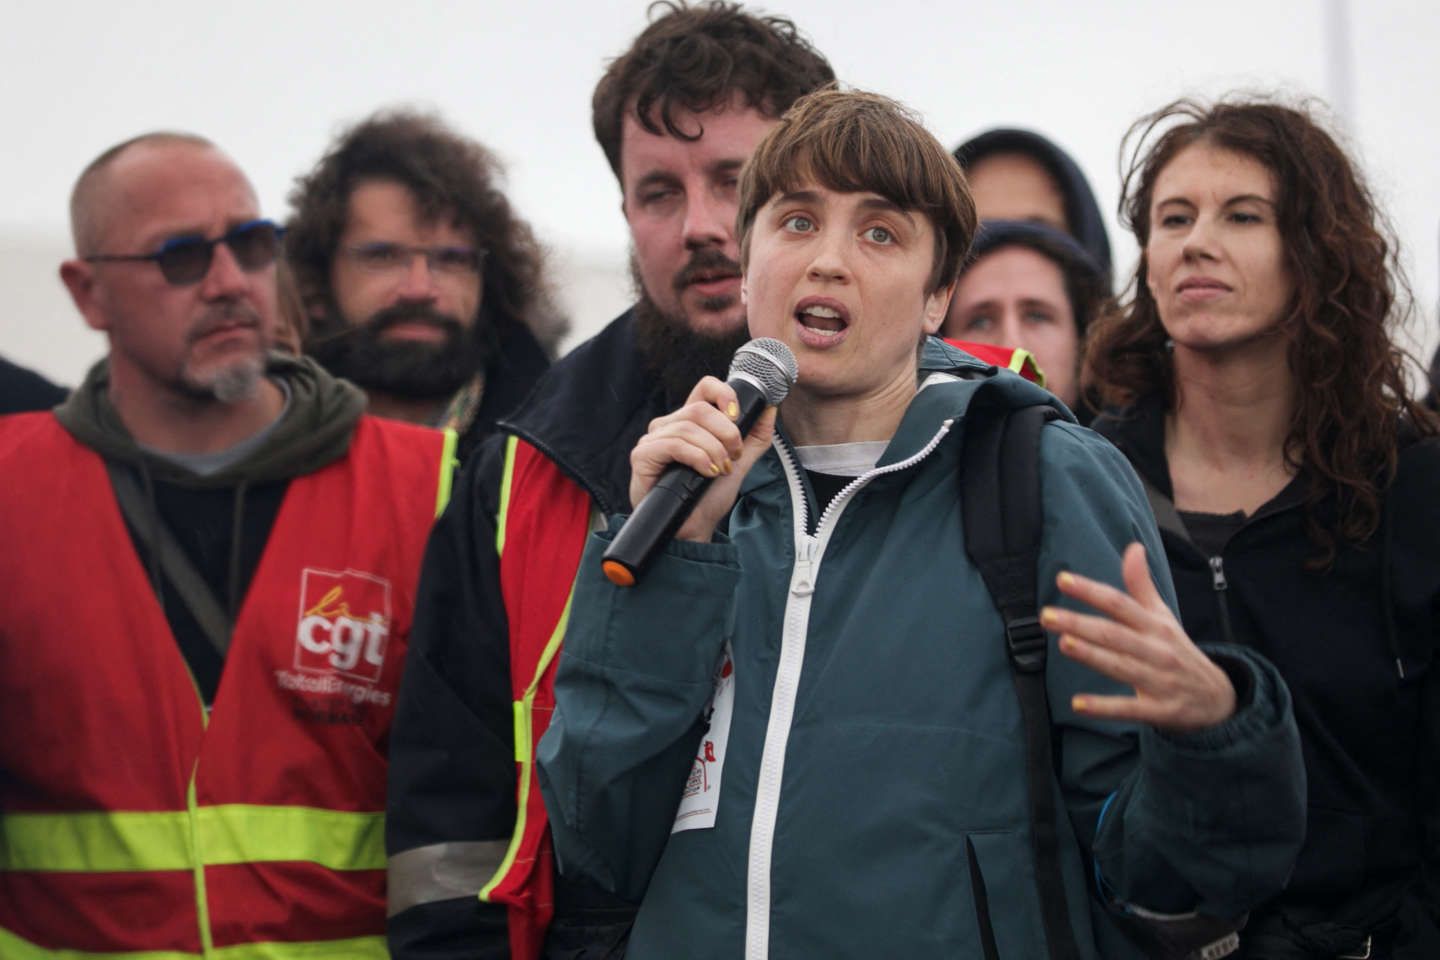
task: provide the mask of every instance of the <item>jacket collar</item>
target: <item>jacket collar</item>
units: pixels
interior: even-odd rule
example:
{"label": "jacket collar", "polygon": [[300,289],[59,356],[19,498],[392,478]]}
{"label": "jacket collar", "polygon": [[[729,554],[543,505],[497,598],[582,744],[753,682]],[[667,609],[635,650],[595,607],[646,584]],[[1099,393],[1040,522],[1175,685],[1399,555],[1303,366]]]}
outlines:
{"label": "jacket collar", "polygon": [[[946,421],[951,421],[949,438],[963,438],[963,423],[967,415],[989,408],[1010,409],[1037,404],[1049,404],[1055,408],[1063,420],[1074,422],[1074,417],[1054,395],[1017,375],[987,363],[935,337],[930,337],[922,350],[918,371],[921,387],[908,406],[899,426],[876,466],[881,467],[902,462],[916,455],[930,443]],[[756,469],[742,486],[742,492],[779,478],[778,468],[774,473]],[[782,405],[780,431],[784,433]]]}
{"label": "jacket collar", "polygon": [[989,407],[1008,409],[1043,403],[1052,405],[1064,420],[1073,422],[1074,417],[1054,395],[1019,376],[986,363],[932,336],[927,342],[922,354],[919,371],[922,387],[912,401],[878,466],[904,461],[930,442],[943,421],[952,420],[952,434],[961,435],[960,427],[967,415]]}
{"label": "jacket collar", "polygon": [[1165,408],[1159,395],[1151,395],[1138,400],[1131,406],[1118,410],[1108,410],[1092,423],[1092,427],[1122,451],[1138,473],[1168,499],[1174,497],[1164,447]]}
{"label": "jacket collar", "polygon": [[639,352],[633,328],[633,310],[627,310],[597,335],[579,346],[551,368],[520,407],[499,422],[498,430],[525,439],[557,464],[561,470],[585,488],[606,514],[629,506],[629,453],[652,419],[667,412],[661,388]]}
{"label": "jacket collar", "polygon": [[[1092,427],[1121,450],[1134,468],[1153,488],[1173,503],[1174,495],[1165,448],[1165,406],[1158,395],[1150,395],[1121,410],[1108,411],[1093,422]],[[1250,516],[1248,522],[1304,505],[1308,486],[1303,468],[1288,484]]]}

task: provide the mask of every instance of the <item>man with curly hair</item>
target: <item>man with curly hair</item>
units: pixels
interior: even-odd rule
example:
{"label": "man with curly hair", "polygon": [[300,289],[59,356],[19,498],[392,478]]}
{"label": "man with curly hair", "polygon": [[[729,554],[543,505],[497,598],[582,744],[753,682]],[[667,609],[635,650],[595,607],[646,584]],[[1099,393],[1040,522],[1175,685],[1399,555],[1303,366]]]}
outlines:
{"label": "man with curly hair", "polygon": [[516,216],[499,187],[500,167],[488,149],[449,130],[437,117],[400,110],[377,113],[344,132],[311,172],[298,179],[290,198],[294,213],[288,226],[287,256],[310,319],[303,349],[334,374],[348,378],[366,390],[373,414],[453,429],[460,435],[459,455],[463,460],[493,428],[497,418],[516,406],[546,367],[564,325],[556,316],[544,285],[540,250],[527,224]]}
{"label": "man with curly hair", "polygon": [[417,600],[423,610],[411,649],[392,737],[387,829],[390,949],[396,960],[620,956],[634,908],[589,883],[554,872],[547,820],[531,761],[553,706],[553,676],[582,543],[592,524],[628,503],[629,452],[652,419],[671,410],[703,374],[724,372],[735,347],[748,338],[739,287],[739,249],[735,231],[739,172],[756,144],[798,97],[834,81],[831,67],[786,18],[756,16],[731,3],[655,4],[650,23],[627,52],[610,63],[593,96],[593,129],[618,180],[632,244],[638,303],[556,365],[467,468],[428,548]]}

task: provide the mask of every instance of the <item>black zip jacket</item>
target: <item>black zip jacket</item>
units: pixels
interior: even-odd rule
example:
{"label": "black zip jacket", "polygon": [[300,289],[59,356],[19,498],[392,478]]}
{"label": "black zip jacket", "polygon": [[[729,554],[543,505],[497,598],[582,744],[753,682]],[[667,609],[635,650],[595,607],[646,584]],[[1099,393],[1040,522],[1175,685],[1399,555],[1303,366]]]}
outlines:
{"label": "black zip jacket", "polygon": [[486,367],[483,393],[479,407],[470,425],[458,438],[457,458],[463,465],[473,456],[485,439],[495,431],[498,420],[517,408],[549,367],[550,361],[535,335],[526,325],[504,324],[498,334],[498,349]]}
{"label": "black zip jacket", "polygon": [[[474,461],[465,465],[449,505],[434,529],[422,569],[408,654],[391,737],[386,839],[388,856],[442,844],[488,843],[497,854],[508,843],[516,822],[516,780],[507,619],[500,588],[495,534],[505,435],[518,435],[551,458],[588,491],[602,515],[628,507],[629,453],[652,419],[671,410],[656,380],[639,357],[629,311],[551,368],[522,406],[502,422]],[[389,918],[388,941],[394,960],[509,958],[505,912],[501,907],[480,902],[476,895],[488,874],[462,895],[415,904]],[[556,913],[544,954],[547,958],[620,957],[635,908],[595,888],[556,876]],[[556,570],[568,583],[575,571]]]}
{"label": "black zip jacket", "polygon": [[[1440,956],[1427,951],[1440,935],[1440,721],[1440,666],[1435,663],[1440,624],[1440,437],[1403,445],[1396,479],[1386,496],[1387,519],[1375,536],[1359,547],[1341,546],[1333,568],[1323,573],[1304,569],[1314,550],[1306,534],[1302,476],[1256,512],[1212,555],[1160,523],[1185,627],[1196,643],[1233,642],[1254,647],[1277,666],[1291,690],[1308,774],[1308,832],[1289,887],[1268,911],[1332,909],[1389,885],[1400,891],[1400,917],[1391,924],[1395,958]],[[1094,428],[1115,443],[1165,504],[1174,493],[1164,451],[1164,412],[1154,399],[1095,421]],[[1264,909],[1252,918],[1251,927],[1265,923]]]}
{"label": "black zip jacket", "polygon": [[40,374],[0,357],[0,415],[49,409],[65,400],[68,390],[53,383]]}

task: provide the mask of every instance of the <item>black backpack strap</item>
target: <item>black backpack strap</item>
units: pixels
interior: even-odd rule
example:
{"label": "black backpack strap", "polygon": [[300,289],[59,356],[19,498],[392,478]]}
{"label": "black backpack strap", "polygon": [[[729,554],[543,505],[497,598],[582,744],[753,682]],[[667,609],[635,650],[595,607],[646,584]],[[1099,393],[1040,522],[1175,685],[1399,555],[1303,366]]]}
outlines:
{"label": "black backpack strap", "polygon": [[1051,727],[1045,681],[1048,638],[1038,619],[1038,558],[1043,527],[1039,461],[1040,436],[1046,422],[1060,415],[1051,405],[1041,404],[1010,410],[975,407],[967,418],[959,481],[967,553],[980,572],[1004,622],[1007,650],[1025,731],[1025,760],[1036,883],[1045,938],[1051,960],[1079,960],[1070,923],[1059,857],[1059,813],[1055,800]]}

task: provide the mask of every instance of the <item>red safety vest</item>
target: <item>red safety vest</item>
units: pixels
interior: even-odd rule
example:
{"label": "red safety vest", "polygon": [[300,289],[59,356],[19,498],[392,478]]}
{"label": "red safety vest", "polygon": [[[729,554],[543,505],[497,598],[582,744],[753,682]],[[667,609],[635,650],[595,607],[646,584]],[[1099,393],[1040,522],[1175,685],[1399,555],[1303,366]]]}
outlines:
{"label": "red safety vest", "polygon": [[517,775],[517,822],[505,857],[493,878],[479,891],[482,900],[507,906],[512,956],[517,960],[532,960],[539,955],[553,911],[554,870],[548,822],[534,766],[536,747],[554,712],[554,674],[568,617],[574,581],[590,524],[591,500],[587,493],[535,448],[511,435],[507,440],[496,535],[502,593],[508,619]]}
{"label": "red safety vest", "polygon": [[346,457],[290,483],[236,621],[219,688],[209,718],[122,518],[102,458],[73,439],[49,413],[0,419],[0,543],[0,811],[0,957],[28,960],[119,954],[128,960],[384,958],[385,870],[383,827],[387,744],[424,544],[438,507],[448,497],[454,435],[362,417]]}
{"label": "red safety vest", "polygon": [[[505,858],[495,874],[480,891],[480,900],[507,906],[511,951],[515,960],[534,960],[539,956],[553,912],[554,869],[548,820],[534,766],[535,751],[554,713],[554,676],[567,623],[575,578],[590,525],[592,502],[586,491],[531,445],[511,435],[507,441],[497,517],[496,549],[500,559],[501,589],[508,620],[517,787],[517,820]],[[1023,350],[950,341],[985,362],[1003,366],[1043,385],[1043,378],[1031,354]]]}
{"label": "red safety vest", "polygon": [[1032,353],[1022,348],[1016,348],[945,338],[946,342],[987,363],[1011,370],[1028,380],[1042,386],[1046,384],[1045,376]]}

